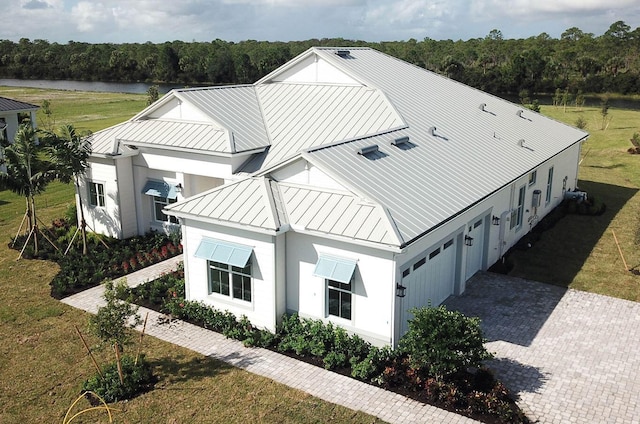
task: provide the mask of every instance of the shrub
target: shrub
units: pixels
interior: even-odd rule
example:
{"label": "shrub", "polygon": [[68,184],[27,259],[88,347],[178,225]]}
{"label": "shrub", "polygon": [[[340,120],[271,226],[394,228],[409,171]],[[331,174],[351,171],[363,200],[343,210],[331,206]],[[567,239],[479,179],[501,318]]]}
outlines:
{"label": "shrub", "polygon": [[482,361],[489,359],[493,357],[485,348],[479,319],[467,317],[460,312],[447,310],[444,306],[434,308],[425,308],[413,309],[414,318],[409,321],[409,331],[400,339],[399,348],[402,353],[406,354],[411,368],[419,370],[423,375],[440,379],[465,370],[471,367],[480,367]]}
{"label": "shrub", "polygon": [[151,389],[155,383],[155,379],[150,364],[145,360],[144,355],[139,356],[137,364],[131,356],[125,355],[121,359],[123,378],[124,384],[121,384],[117,366],[115,362],[109,364],[102,369],[102,377],[97,374],[85,381],[83,385],[83,390],[94,392],[107,402],[109,403],[132,398]]}

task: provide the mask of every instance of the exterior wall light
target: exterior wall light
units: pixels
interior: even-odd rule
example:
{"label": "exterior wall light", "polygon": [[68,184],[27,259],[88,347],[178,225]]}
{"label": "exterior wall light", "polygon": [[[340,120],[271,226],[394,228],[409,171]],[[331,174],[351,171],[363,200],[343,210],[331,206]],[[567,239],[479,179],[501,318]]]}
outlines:
{"label": "exterior wall light", "polygon": [[472,246],[473,244],[473,238],[467,235],[465,235],[465,245],[468,246]]}
{"label": "exterior wall light", "polygon": [[400,284],[401,283],[396,283],[396,296],[402,298],[406,296],[406,287]]}

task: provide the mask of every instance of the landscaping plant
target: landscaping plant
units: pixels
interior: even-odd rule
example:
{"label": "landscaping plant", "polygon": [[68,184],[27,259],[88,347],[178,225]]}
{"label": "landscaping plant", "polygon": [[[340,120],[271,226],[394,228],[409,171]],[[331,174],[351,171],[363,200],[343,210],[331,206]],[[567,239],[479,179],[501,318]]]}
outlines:
{"label": "landscaping plant", "polygon": [[114,285],[111,281],[106,284],[104,296],[107,305],[99,308],[97,314],[90,317],[89,322],[89,331],[100,340],[103,345],[107,345],[113,350],[115,358],[114,362],[110,363],[99,373],[86,381],[83,386],[84,390],[93,391],[108,402],[112,402],[130,398],[152,386],[153,382],[153,374],[149,364],[145,361],[144,356],[123,355],[125,347],[131,344],[135,334],[133,330],[142,321],[137,313],[138,307],[125,300],[120,299],[127,288],[126,283],[121,281]]}

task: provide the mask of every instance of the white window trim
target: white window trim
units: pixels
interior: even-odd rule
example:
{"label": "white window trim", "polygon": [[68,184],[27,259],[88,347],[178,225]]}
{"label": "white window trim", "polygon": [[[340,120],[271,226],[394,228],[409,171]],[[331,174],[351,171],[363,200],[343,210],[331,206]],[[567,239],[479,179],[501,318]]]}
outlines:
{"label": "white window trim", "polygon": [[548,171],[548,176],[546,188],[545,205],[549,205],[551,203],[552,197],[553,180],[554,172],[554,166],[551,166]]}
{"label": "white window trim", "polygon": [[[88,198],[88,206],[95,208],[105,208],[106,204],[105,183],[100,181],[87,180]],[[92,193],[94,186],[96,190],[96,204],[93,203],[93,197]],[[98,186],[102,186],[102,194],[99,193]],[[100,199],[102,199],[102,204],[100,204]]]}
{"label": "white window trim", "polygon": [[[325,304],[325,315],[328,319],[333,320],[337,322],[349,323],[353,323],[354,319],[354,311],[355,295],[354,291],[355,287],[355,272],[349,283],[351,287],[350,291],[345,290],[340,288],[332,287],[330,289],[329,282],[334,281],[341,284],[345,284],[338,281],[326,279],[324,279],[326,299]],[[344,293],[348,293],[351,295],[350,308],[351,313],[350,318],[345,318],[338,315],[334,315],[329,312],[329,302],[330,300],[329,296],[330,290],[338,291]]]}
{"label": "white window trim", "polygon": [[[255,296],[253,272],[253,266],[251,260],[246,264],[252,268],[250,268],[250,274],[245,274],[234,270],[233,268],[238,268],[231,265],[225,264],[228,268],[226,269],[215,264],[220,264],[222,263],[208,260],[206,261],[207,271],[207,292],[208,296],[217,301],[218,300],[228,304],[237,305],[252,308]],[[211,291],[211,268],[228,273],[229,289],[229,295]],[[233,296],[233,275],[239,275],[245,277],[249,277],[251,300],[245,300],[241,298],[237,298]]]}
{"label": "white window trim", "polygon": [[[527,185],[525,184],[520,187],[518,191],[518,202],[516,208],[516,231],[520,230],[523,226],[526,197],[526,191]],[[522,196],[519,194],[522,193]]]}
{"label": "white window trim", "polygon": [[[174,199],[165,198],[157,196],[148,196],[152,198],[151,199],[152,207],[153,221],[157,223],[177,225],[180,223],[175,216],[169,215],[162,213],[168,218],[165,220],[159,220],[156,214],[157,210],[156,208],[156,204],[162,204],[164,209],[164,207],[177,202],[178,198]],[[173,219],[177,222],[172,222]]]}

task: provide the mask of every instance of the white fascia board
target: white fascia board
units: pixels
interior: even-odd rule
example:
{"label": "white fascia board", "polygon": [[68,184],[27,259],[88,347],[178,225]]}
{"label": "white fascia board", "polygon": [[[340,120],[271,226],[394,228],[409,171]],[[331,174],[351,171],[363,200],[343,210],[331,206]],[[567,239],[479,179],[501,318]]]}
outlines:
{"label": "white fascia board", "polygon": [[122,144],[148,148],[153,149],[169,151],[180,152],[194,153],[211,156],[225,157],[230,158],[230,157],[245,156],[263,152],[267,147],[250,150],[238,152],[221,152],[180,147],[164,145],[159,145],[155,144],[121,140]]}
{"label": "white fascia board", "polygon": [[91,157],[102,158],[111,159],[115,159],[123,157],[131,157],[135,156],[139,154],[139,151],[135,150],[131,150],[126,152],[114,154],[110,153],[93,153],[92,152]]}

